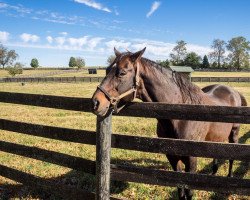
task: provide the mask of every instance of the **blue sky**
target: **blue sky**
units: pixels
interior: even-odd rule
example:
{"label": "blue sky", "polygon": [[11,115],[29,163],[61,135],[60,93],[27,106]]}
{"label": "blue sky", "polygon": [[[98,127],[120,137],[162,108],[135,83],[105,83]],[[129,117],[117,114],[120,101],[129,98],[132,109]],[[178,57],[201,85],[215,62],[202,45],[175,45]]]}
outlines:
{"label": "blue sky", "polygon": [[194,51],[201,55],[209,53],[212,40],[218,38],[223,39],[227,41],[233,37],[239,36],[243,36],[250,40],[250,0],[161,0],[157,1],[147,0],[0,0],[0,42],[9,48],[17,51],[19,55],[19,60],[28,66],[32,58],[38,58],[40,65],[53,67],[68,66],[69,56],[80,56],[84,58],[88,66],[106,65],[107,57],[112,54],[114,46],[121,51],[129,50],[136,51],[146,46],[147,50],[145,56],[155,60],[166,59],[171,51],[177,40],[183,40],[187,42],[189,51]]}

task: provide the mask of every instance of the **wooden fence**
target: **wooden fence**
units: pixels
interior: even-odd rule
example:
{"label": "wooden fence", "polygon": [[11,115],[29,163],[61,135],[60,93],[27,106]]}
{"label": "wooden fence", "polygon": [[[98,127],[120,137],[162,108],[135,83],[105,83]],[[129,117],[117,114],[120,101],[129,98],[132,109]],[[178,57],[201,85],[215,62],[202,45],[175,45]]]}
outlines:
{"label": "wooden fence", "polygon": [[[17,78],[4,78],[0,79],[0,82],[6,82],[4,83],[13,82],[32,82],[36,83],[43,82],[65,82],[63,83],[70,82],[100,82],[102,81],[104,77],[38,77],[27,77],[23,78],[19,77]],[[191,77],[191,81],[194,82],[250,82],[250,77]]]}
{"label": "wooden fence", "polygon": [[[4,119],[0,119],[0,129],[8,131],[13,131],[23,134],[59,140],[85,144],[96,145],[97,151],[96,162],[78,157],[39,148],[26,146],[3,141],[0,141],[0,151],[6,152],[52,163],[91,174],[96,175],[96,194],[81,190],[77,190],[67,186],[58,185],[50,181],[4,166],[4,163],[0,164],[0,176],[8,178],[32,187],[39,187],[61,195],[67,195],[74,199],[109,199],[109,187],[110,179],[115,180],[158,185],[165,186],[176,186],[200,190],[234,193],[246,195],[250,195],[250,179],[231,178],[201,174],[182,173],[170,171],[148,169],[139,167],[118,165],[110,164],[110,147],[123,149],[166,154],[226,159],[231,159],[250,162],[250,145],[240,144],[232,144],[200,142],[170,139],[143,137],[113,134],[111,129],[112,113],[110,113],[105,117],[97,117],[97,132],[39,125],[8,120]],[[181,119],[201,121],[213,121],[243,123],[250,124],[250,107],[223,107],[195,105],[175,105],[159,103],[129,103],[131,104],[118,115],[122,116],[145,117],[163,119]],[[91,104],[90,99],[28,94],[0,92],[0,102],[44,107],[77,111],[90,112]]]}

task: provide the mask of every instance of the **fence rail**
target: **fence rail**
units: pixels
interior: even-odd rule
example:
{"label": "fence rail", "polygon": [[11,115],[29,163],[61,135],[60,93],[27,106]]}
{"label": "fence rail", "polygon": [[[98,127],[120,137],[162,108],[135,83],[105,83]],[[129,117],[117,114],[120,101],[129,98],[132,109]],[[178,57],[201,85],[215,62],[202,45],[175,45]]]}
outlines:
{"label": "fence rail", "polygon": [[[0,82],[10,83],[11,82],[29,82],[33,83],[48,82],[57,82],[61,83],[74,82],[100,82],[105,78],[103,77],[20,77],[16,78],[0,78]],[[194,82],[250,82],[250,77],[191,77],[191,81]]]}
{"label": "fence rail", "polygon": [[[96,138],[99,143],[99,150],[103,151],[99,156],[99,160],[95,161],[35,147],[30,147],[18,144],[14,144],[9,142],[0,141],[0,151],[14,154],[48,162],[95,175],[98,177],[97,192],[96,199],[107,199],[108,196],[109,184],[106,180],[109,175],[107,164],[110,160],[110,155],[106,154],[106,160],[100,155],[108,152],[102,150],[103,140],[99,139],[107,134],[107,132],[111,133],[110,120],[103,125],[98,123],[97,133],[90,131],[64,128],[40,125],[20,122],[4,119],[0,119],[0,129],[30,135],[65,141],[74,142],[84,144],[96,145]],[[111,143],[111,147],[116,148],[146,152],[176,155],[228,159],[232,159],[250,162],[250,145],[238,144],[231,144],[190,141],[171,139],[141,137],[116,134],[113,133],[110,137]],[[198,174],[181,173],[134,167],[136,166],[121,166],[110,164],[111,171],[110,174],[111,179],[117,180],[168,186],[177,186],[194,189],[220,192],[222,190],[229,193],[234,193],[250,195],[250,179],[244,179],[223,177]],[[175,105],[159,103],[132,103],[118,115],[125,116],[179,119],[202,121],[212,121],[245,123],[250,124],[250,107],[230,107],[212,106],[190,105]],[[44,107],[76,111],[91,112],[91,99],[42,95],[1,92],[0,93],[0,102]],[[35,186],[47,189],[54,184],[40,178],[0,165],[0,175],[28,185]],[[78,191],[81,195],[88,195],[89,198],[93,198],[93,193],[87,193],[86,191],[78,190],[69,192],[70,188],[60,189],[76,198]],[[106,178],[100,175],[106,173]],[[109,140],[108,134],[105,140]],[[107,168],[101,168],[104,164]]]}

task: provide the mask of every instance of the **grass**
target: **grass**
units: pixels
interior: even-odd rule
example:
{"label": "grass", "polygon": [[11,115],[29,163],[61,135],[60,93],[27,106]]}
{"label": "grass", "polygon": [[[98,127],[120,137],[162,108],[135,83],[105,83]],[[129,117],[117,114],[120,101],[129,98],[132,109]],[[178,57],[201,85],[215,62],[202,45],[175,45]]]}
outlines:
{"label": "grass", "polygon": [[250,72],[202,72],[194,71],[196,72],[192,72],[192,77],[250,77]]}
{"label": "grass", "polygon": [[[58,70],[41,70],[38,69],[34,70],[23,70],[23,74],[17,75],[15,77],[29,76],[34,75],[40,75],[51,72],[58,72]],[[11,74],[10,76],[7,70],[0,69],[0,78],[12,77]]]}
{"label": "grass", "polygon": [[55,75],[49,76],[50,77],[104,77],[106,72],[105,70],[97,70],[97,74],[89,74],[87,70],[82,70],[84,71],[80,70],[82,71],[78,71],[71,73],[67,73]]}
{"label": "grass", "polygon": [[[0,114],[0,118],[45,125],[88,130],[95,131],[96,118],[93,114],[88,113],[62,110],[12,104],[0,103],[1,110]],[[94,178],[89,175],[73,171],[67,168],[48,163],[11,154],[0,152],[0,163],[10,167],[48,179],[55,179],[60,183],[69,183],[79,188],[83,188],[94,191]],[[28,83],[23,86],[19,83],[5,83],[0,85],[0,91],[16,92],[53,95],[79,97],[90,97],[99,83]],[[85,145],[53,140],[20,134],[14,132],[0,131],[0,140],[29,146],[33,146],[93,160],[95,160],[95,147],[90,145]],[[118,197],[124,197],[130,199],[176,199],[177,195],[175,188],[133,183],[112,183],[112,193]],[[124,150],[112,149],[112,163],[134,164],[138,166],[151,167],[161,169],[172,170],[164,155],[160,154],[146,153]],[[125,117],[113,117],[113,131],[117,133],[123,134],[156,137],[156,120],[152,119]],[[27,188],[7,179],[0,177],[0,199],[18,198],[31,199],[48,199],[45,193]],[[195,199],[248,199],[248,197],[233,195],[227,196],[211,192],[195,191]],[[242,162],[235,162],[234,169],[234,175],[237,177],[250,178],[250,173],[248,169],[248,165]],[[229,85],[234,87],[246,96],[249,103],[250,101],[250,83],[229,83]],[[240,132],[240,142],[250,144],[249,133],[250,135],[250,125],[242,125]],[[198,172],[211,172],[210,164],[211,159],[199,158]],[[228,168],[228,162],[221,162],[218,175],[226,176]],[[49,199],[57,199],[57,196],[50,196]],[[202,87],[208,83],[197,84]],[[12,188],[10,193],[8,188]]]}

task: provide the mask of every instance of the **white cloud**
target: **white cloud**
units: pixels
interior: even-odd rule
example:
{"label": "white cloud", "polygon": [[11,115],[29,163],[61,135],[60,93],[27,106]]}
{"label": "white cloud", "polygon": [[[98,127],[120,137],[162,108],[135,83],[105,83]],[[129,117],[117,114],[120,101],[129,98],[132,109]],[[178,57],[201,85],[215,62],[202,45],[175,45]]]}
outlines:
{"label": "white cloud", "polygon": [[188,51],[196,52],[198,54],[204,56],[202,55],[207,55],[213,50],[209,47],[208,47],[192,44],[187,44],[187,47]]}
{"label": "white cloud", "polygon": [[98,37],[94,38],[93,38],[88,41],[88,46],[90,49],[94,49],[104,38]]}
{"label": "white cloud", "polygon": [[46,38],[49,43],[51,44],[53,42],[53,38],[51,36],[47,36]]}
{"label": "white cloud", "polygon": [[61,35],[66,36],[69,34],[66,32],[60,32]]}
{"label": "white cloud", "polygon": [[113,52],[113,48],[116,47],[118,49],[124,49],[122,50],[126,49],[129,49],[131,44],[130,42],[124,42],[124,40],[119,40],[121,41],[116,40],[112,40],[105,43],[105,44],[111,52],[112,50]]}
{"label": "white cloud", "polygon": [[[10,33],[9,35],[9,33],[4,31],[0,31],[0,42],[7,42],[9,38]],[[1,5],[1,4],[0,3],[0,5]]]}
{"label": "white cloud", "polygon": [[162,2],[156,1],[152,4],[150,11],[147,13],[146,17],[147,16],[148,19],[159,7],[161,3]]}
{"label": "white cloud", "polygon": [[70,46],[77,47],[81,47],[86,44],[87,44],[87,40],[89,36],[83,36],[85,37],[75,38],[70,37],[72,38],[68,38],[68,43],[69,41]]}
{"label": "white cloud", "polygon": [[111,10],[108,8],[99,3],[98,3],[93,0],[73,0],[78,3],[84,4],[95,9],[100,10],[111,13]]}
{"label": "white cloud", "polygon": [[31,42],[29,41],[34,42],[38,42],[40,38],[39,36],[26,33],[22,33],[24,34],[20,35],[20,38],[25,42]]}
{"label": "white cloud", "polygon": [[56,37],[55,40],[58,45],[62,46],[65,42],[66,41],[65,37]]}

